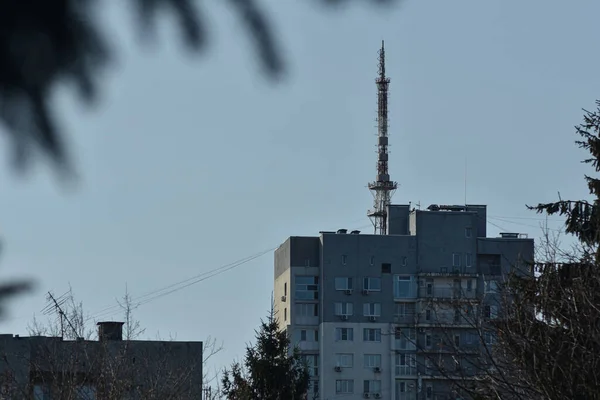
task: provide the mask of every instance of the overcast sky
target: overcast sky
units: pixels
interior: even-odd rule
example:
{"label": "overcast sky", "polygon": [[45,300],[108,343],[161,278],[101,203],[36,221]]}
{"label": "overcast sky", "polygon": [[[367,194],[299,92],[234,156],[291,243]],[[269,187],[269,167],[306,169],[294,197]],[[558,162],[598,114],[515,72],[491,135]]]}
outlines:
{"label": "overcast sky", "polygon": [[[377,49],[385,38],[390,89],[391,176],[401,184],[393,199],[397,203],[464,203],[466,158],[467,162],[467,202],[488,205],[490,236],[502,230],[540,235],[540,217],[527,211],[524,205],[564,198],[587,197],[583,173],[589,171],[578,162],[586,155],[574,146],[574,126],[582,120],[582,108],[592,109],[600,96],[599,1],[441,0],[408,0],[394,8],[368,6],[360,0],[338,11],[323,9],[310,1],[261,0],[272,17],[290,69],[286,81],[275,86],[262,77],[251,46],[227,6],[210,3],[212,44],[202,57],[189,57],[181,48],[171,24],[162,23],[157,47],[138,47],[135,32],[129,29],[132,16],[114,0],[106,17],[119,51],[118,67],[107,74],[100,107],[86,111],[66,89],[57,96],[55,105],[75,153],[81,178],[77,190],[62,189],[47,166],[40,163],[25,181],[3,168],[0,177],[0,228],[4,243],[0,277],[33,276],[39,284],[36,293],[12,302],[2,332],[25,334],[27,322],[46,305],[45,292],[65,293],[69,282],[89,313],[106,319],[121,319],[115,309],[99,314],[124,293],[126,282],[134,298],[280,245],[289,235],[317,235],[319,230],[346,228],[372,232],[366,214],[373,200],[365,185],[375,177]],[[269,305],[273,281],[273,255],[270,251],[263,257],[142,305],[136,312],[149,338],[174,336],[179,340],[203,340],[208,334],[224,341],[225,349],[214,361],[220,367],[241,356]],[[561,223],[553,218],[549,226],[559,228]],[[1,164],[9,166],[5,153]]]}

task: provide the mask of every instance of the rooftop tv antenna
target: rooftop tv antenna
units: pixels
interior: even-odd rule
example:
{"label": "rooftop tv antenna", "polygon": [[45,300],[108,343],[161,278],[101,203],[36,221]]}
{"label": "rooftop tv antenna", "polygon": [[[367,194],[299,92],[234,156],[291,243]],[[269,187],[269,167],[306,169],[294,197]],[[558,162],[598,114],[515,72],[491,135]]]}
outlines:
{"label": "rooftop tv antenna", "polygon": [[60,320],[61,337],[65,338],[65,321],[71,329],[76,338],[78,335],[77,331],[63,310],[62,307],[67,300],[69,299],[70,291],[57,298],[49,291],[47,294],[47,299],[49,303],[41,312],[46,315],[53,313],[55,313],[59,316]]}
{"label": "rooftop tv antenna", "polygon": [[374,226],[374,233],[384,235],[387,233],[387,209],[391,202],[391,197],[397,188],[398,184],[390,179],[388,167],[388,91],[390,80],[386,75],[385,66],[385,54],[384,41],[382,41],[381,49],[379,51],[379,73],[376,79],[376,83],[378,90],[378,111],[377,115],[378,129],[378,148],[377,171],[376,180],[368,184],[369,190],[373,193],[374,201],[373,209],[369,210],[367,214]]}

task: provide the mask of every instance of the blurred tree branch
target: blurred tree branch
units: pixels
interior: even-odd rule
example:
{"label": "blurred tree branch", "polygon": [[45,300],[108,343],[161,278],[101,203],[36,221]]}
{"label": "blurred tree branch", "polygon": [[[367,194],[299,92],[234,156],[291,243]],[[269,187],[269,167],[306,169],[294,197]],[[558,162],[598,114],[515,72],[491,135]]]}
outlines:
{"label": "blurred tree branch", "polygon": [[[97,92],[100,72],[109,65],[112,52],[107,43],[104,33],[97,24],[98,7],[106,7],[106,2],[94,0],[0,0],[0,104],[0,120],[13,146],[14,166],[23,173],[30,164],[31,156],[37,153],[47,156],[64,176],[72,176],[73,171],[63,133],[59,127],[49,99],[58,84],[75,82],[83,102],[91,104]],[[182,43],[191,52],[203,51],[207,36],[204,8],[208,8],[205,2],[194,0],[129,0],[140,17],[140,27],[145,30],[152,29],[157,17],[168,12],[174,13],[181,32]],[[284,63],[270,22],[259,0],[225,0],[227,4],[235,11],[256,49],[256,53],[267,75],[272,78],[279,78],[284,70]],[[351,2],[351,0],[316,0],[317,4],[338,5]],[[375,4],[392,3],[397,0],[363,0]]]}

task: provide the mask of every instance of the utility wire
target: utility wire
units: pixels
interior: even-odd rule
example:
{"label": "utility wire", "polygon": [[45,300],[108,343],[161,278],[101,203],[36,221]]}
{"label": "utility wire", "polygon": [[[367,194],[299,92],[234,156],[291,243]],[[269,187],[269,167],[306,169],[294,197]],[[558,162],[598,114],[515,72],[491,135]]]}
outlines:
{"label": "utility wire", "polygon": [[[162,297],[173,293],[233,269],[239,267],[268,253],[273,251],[278,247],[274,247],[244,258],[234,262],[199,274],[183,280],[154,290],[133,298],[131,300],[135,308],[148,303]],[[86,322],[92,319],[98,318],[112,314],[122,307],[119,305],[113,305],[96,312],[86,318]]]}

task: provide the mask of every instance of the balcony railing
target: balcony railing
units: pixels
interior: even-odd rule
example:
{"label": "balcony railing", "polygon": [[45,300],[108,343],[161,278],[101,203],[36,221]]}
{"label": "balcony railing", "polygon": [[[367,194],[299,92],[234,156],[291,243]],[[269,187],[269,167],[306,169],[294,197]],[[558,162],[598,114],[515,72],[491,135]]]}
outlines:
{"label": "balcony railing", "polygon": [[436,277],[441,276],[445,277],[454,276],[477,277],[477,269],[473,267],[467,267],[463,266],[461,267],[441,267],[434,269],[422,270],[418,271],[418,276],[423,277]]}
{"label": "balcony railing", "polygon": [[417,374],[417,368],[412,366],[404,365],[396,365],[395,368],[395,374],[397,377],[406,376],[413,376]]}
{"label": "balcony railing", "polygon": [[463,288],[450,288],[428,287],[419,287],[419,297],[424,298],[452,299],[475,299],[476,295],[475,290],[468,291]]}
{"label": "balcony railing", "polygon": [[394,317],[394,323],[397,324],[414,324],[418,321],[419,317],[418,313],[412,312],[411,313],[395,314]]}

